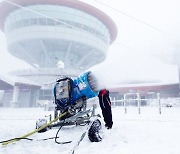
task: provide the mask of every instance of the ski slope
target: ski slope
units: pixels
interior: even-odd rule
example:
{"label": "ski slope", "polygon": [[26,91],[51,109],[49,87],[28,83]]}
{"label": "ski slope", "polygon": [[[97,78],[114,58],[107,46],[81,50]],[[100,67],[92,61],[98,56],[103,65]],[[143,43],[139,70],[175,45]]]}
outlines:
{"label": "ski slope", "polygon": [[[124,107],[112,107],[113,118],[114,124],[112,129],[108,130],[103,126],[101,130],[101,135],[103,139],[101,142],[95,143],[90,142],[87,136],[83,140],[75,151],[75,154],[136,154],[180,154],[180,107],[166,108],[162,108],[162,114],[159,114],[158,107],[141,107],[141,114],[138,114],[138,109],[135,107],[127,107],[127,114],[124,113]],[[68,154],[72,153],[71,151],[80,138],[81,134],[86,130],[86,126],[69,126],[67,127],[63,127],[59,134],[59,138],[58,141],[73,141],[69,144],[60,145],[55,143],[54,139],[44,141],[40,140],[45,138],[52,137],[56,136],[57,129],[52,129],[44,133],[37,133],[29,137],[30,138],[34,139],[33,141],[23,140],[17,142],[6,146],[0,146],[0,154],[50,154],[48,153],[57,154]],[[21,136],[34,130],[36,121],[38,118],[42,118],[46,115],[54,112],[50,111],[46,111],[42,108],[17,108],[13,109],[9,108],[0,108],[0,141],[9,139]],[[101,114],[101,110],[98,108],[96,112]]]}

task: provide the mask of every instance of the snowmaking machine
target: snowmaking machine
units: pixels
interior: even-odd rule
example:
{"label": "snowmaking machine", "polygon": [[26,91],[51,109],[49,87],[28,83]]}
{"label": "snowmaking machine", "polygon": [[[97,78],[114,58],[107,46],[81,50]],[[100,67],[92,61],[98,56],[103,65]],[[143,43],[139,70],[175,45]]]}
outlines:
{"label": "snowmaking machine", "polygon": [[[57,79],[53,90],[54,96],[55,109],[54,110],[54,119],[58,119],[58,120],[47,127],[38,132],[41,132],[46,131],[48,127],[50,128],[54,127],[72,125],[85,125],[85,124],[90,122],[90,118],[94,117],[95,115],[95,106],[89,109],[85,108],[87,107],[87,100],[91,98],[95,97],[98,95],[97,86],[97,81],[93,74],[91,72],[87,72],[74,79],[68,78],[70,77],[66,77],[59,79]],[[45,125],[47,125],[47,120],[42,120],[42,119],[36,122],[36,128],[39,128]],[[64,115],[62,117],[58,118],[58,117],[62,115]]]}
{"label": "snowmaking machine", "polygon": [[[54,101],[56,106],[55,109],[54,113],[54,117],[55,119],[58,115],[68,111],[68,114],[60,119],[61,120],[66,119],[64,123],[64,125],[77,124],[81,124],[87,121],[90,117],[94,115],[94,112],[95,108],[87,110],[86,111],[87,100],[90,98],[96,97],[98,95],[97,90],[97,82],[95,78],[92,74],[91,72],[86,72],[84,74],[73,80],[73,79],[67,77],[60,79],[57,80],[54,89]],[[91,115],[88,114],[92,113],[91,114]]]}

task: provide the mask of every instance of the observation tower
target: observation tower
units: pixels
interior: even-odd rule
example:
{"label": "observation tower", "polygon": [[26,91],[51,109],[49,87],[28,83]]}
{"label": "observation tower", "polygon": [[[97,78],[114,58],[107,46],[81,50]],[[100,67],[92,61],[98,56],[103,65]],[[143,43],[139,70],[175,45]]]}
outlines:
{"label": "observation tower", "polygon": [[5,33],[8,51],[14,56],[26,62],[34,68],[28,75],[28,71],[24,72],[19,72],[19,75],[23,76],[24,75],[28,76],[40,74],[48,74],[48,69],[51,75],[53,73],[52,69],[56,70],[58,61],[64,62],[65,66],[64,70],[67,74],[71,72],[72,69],[77,74],[105,60],[109,46],[116,38],[117,34],[117,27],[110,17],[98,9],[85,3],[75,0],[11,0],[9,1],[4,1],[0,3],[0,29]]}

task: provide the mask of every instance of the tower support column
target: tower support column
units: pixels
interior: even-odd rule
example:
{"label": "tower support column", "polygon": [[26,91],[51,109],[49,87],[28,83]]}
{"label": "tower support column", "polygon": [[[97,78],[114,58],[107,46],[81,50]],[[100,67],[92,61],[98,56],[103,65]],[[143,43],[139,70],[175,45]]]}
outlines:
{"label": "tower support column", "polygon": [[11,103],[10,101],[10,106],[13,107],[18,107],[18,101],[19,91],[19,87],[18,86],[14,86],[13,93],[13,97]]}

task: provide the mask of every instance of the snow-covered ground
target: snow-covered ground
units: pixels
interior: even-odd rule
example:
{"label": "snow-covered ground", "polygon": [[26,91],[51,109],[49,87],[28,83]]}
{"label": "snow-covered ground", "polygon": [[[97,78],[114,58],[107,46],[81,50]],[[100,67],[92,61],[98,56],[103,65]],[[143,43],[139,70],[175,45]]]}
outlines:
{"label": "snow-covered ground", "polygon": [[[180,154],[180,107],[162,108],[162,114],[159,114],[159,109],[156,107],[141,107],[141,114],[138,114],[138,109],[135,107],[127,107],[127,114],[124,113],[124,107],[113,107],[112,110],[113,114],[113,118],[114,124],[112,129],[108,130],[103,126],[101,130],[101,135],[104,139],[100,142],[96,143],[91,143],[86,135],[84,139],[76,150],[75,154],[133,154]],[[86,126],[82,127],[83,126],[70,126],[68,127],[63,127],[59,134],[60,139],[59,137],[58,141],[73,141],[69,144],[62,145],[54,143],[54,140],[39,141],[37,140],[50,137],[54,137],[56,135],[57,129],[53,129],[48,131],[44,133],[37,133],[29,137],[34,139],[34,141],[22,140],[15,143],[0,147],[0,154],[61,154],[70,154],[71,150],[79,139],[82,133],[86,130]],[[17,108],[13,109],[9,108],[0,108],[0,141],[22,136],[23,135],[34,130],[35,128],[36,119],[44,117],[44,115],[49,115],[53,111],[45,111],[41,108]],[[101,110],[98,108],[96,112],[101,114]]]}

